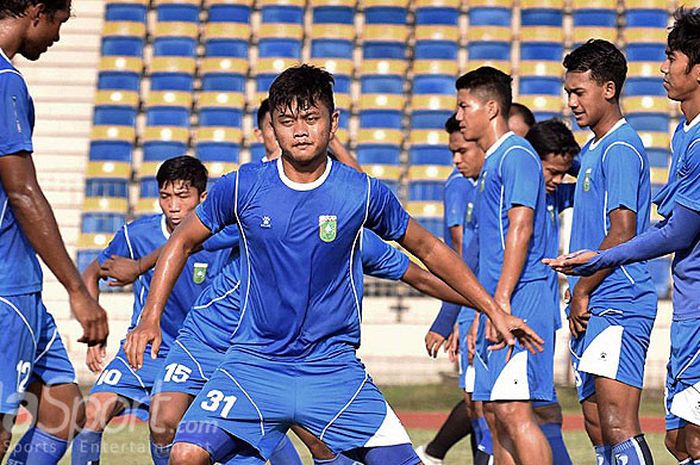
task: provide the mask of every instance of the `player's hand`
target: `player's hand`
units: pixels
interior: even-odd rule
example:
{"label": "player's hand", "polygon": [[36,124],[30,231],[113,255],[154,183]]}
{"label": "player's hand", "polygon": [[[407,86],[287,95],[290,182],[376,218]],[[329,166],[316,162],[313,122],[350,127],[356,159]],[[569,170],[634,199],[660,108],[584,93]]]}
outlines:
{"label": "player's hand", "polygon": [[69,302],[73,314],[83,328],[83,334],[78,340],[78,342],[88,344],[89,346],[106,344],[109,333],[107,313],[89,293],[85,288],[69,294]]}
{"label": "player's hand", "polygon": [[459,348],[459,330],[457,325],[454,330],[448,339],[444,350],[448,353],[449,360],[453,363],[457,362],[458,358]]}
{"label": "player's hand", "polygon": [[556,258],[544,258],[542,262],[549,266],[556,271],[568,275],[576,275],[589,276],[598,270],[593,268],[594,263],[591,263],[592,258],[593,259],[600,254],[596,251],[586,250],[581,250],[567,254],[563,254]]}
{"label": "player's hand", "polygon": [[89,346],[87,349],[86,360],[86,364],[92,373],[96,373],[100,372],[103,367],[103,362],[106,355],[106,350],[104,345],[96,345],[94,346]]}
{"label": "player's hand", "polygon": [[106,279],[110,279],[109,286],[118,287],[124,286],[133,283],[140,276],[141,272],[138,261],[115,255],[113,255],[103,263],[100,268],[100,277]]}
{"label": "player's hand", "polygon": [[162,341],[162,334],[159,321],[152,321],[142,318],[138,325],[134,329],[128,333],[123,346],[128,361],[132,368],[137,370],[143,367],[144,353],[148,344],[151,343],[151,351],[150,355],[153,360],[157,357]]}
{"label": "player's hand", "polygon": [[437,333],[432,331],[428,331],[425,337],[425,346],[428,353],[429,357],[436,358],[441,347],[442,347],[446,340],[443,336]]}
{"label": "player's hand", "polygon": [[572,336],[577,337],[585,332],[590,316],[590,312],[588,308],[590,298],[588,294],[574,291],[570,304],[569,325]]}
{"label": "player's hand", "polygon": [[[489,348],[491,350],[497,350],[510,345],[510,353],[515,345],[516,340],[523,347],[532,353],[541,352],[544,342],[539,335],[526,324],[524,320],[504,312],[498,312],[492,315],[487,322],[487,331],[490,323],[492,328],[492,343]],[[509,352],[508,358],[511,356]]]}

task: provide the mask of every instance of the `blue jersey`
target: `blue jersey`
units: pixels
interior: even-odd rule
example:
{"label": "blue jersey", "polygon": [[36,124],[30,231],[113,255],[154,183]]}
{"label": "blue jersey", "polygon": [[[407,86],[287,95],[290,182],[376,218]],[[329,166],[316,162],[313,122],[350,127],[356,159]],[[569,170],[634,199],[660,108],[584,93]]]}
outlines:
{"label": "blue jersey", "polygon": [[[214,350],[223,353],[230,347],[231,336],[238,323],[240,314],[240,260],[236,259],[229,264],[213,279],[211,284],[203,291],[185,320],[180,333],[192,335]],[[408,257],[400,251],[381,240],[378,236],[370,231],[365,230],[363,236],[361,247],[361,255],[363,272],[376,277],[393,280],[400,280],[408,269],[409,263]]]}
{"label": "blue jersey", "polygon": [[363,289],[362,266],[358,256],[363,226],[371,229],[386,240],[400,239],[406,230],[410,218],[391,191],[380,182],[339,163],[327,160],[325,172],[313,183],[299,184],[287,178],[280,158],[276,163],[243,165],[237,172],[222,177],[213,187],[204,203],[197,207],[196,212],[203,224],[214,233],[236,221],[241,234],[241,317],[231,339],[237,349],[277,358],[307,358],[343,344],[358,347],[360,340],[361,301]]}
{"label": "blue jersey", "polygon": [[480,175],[478,205],[479,257],[479,279],[489,293],[494,294],[502,270],[506,238],[509,226],[508,212],[512,207],[525,206],[534,210],[533,232],[528,248],[526,260],[519,282],[527,282],[546,278],[547,274],[546,266],[541,262],[544,256],[546,219],[545,190],[541,161],[539,157],[528,141],[509,132],[500,138],[486,153],[486,159]]}
{"label": "blue jersey", "polygon": [[[0,254],[3,258],[0,262],[0,295],[7,296],[39,292],[42,288],[42,271],[34,250],[20,227],[8,202],[8,197],[2,185],[0,185]],[[23,77],[0,49],[0,157],[23,152],[33,152],[32,135],[35,117],[34,106]]]}
{"label": "blue jersey", "polygon": [[[575,184],[562,184],[557,187],[556,192],[546,195],[547,217],[546,227],[545,258],[556,258],[559,254],[560,232],[560,213],[569,208],[573,207]],[[547,279],[554,298],[554,307],[555,329],[559,329],[562,326],[559,305],[559,288],[558,273],[551,269],[547,269]]]}
{"label": "blue jersey", "polygon": [[459,171],[454,170],[445,182],[444,191],[444,233],[445,241],[449,247],[453,247],[450,228],[457,226],[461,227],[463,231],[462,247],[465,252],[476,230],[475,204],[478,191],[477,186],[478,184],[476,180],[464,177]]}
{"label": "blue jersey", "polygon": [[[161,321],[163,341],[161,350],[167,350],[173,342],[187,314],[196,298],[202,291],[229,261],[231,254],[231,248],[221,248],[215,251],[210,251],[206,249],[190,256],[167,301]],[[164,245],[169,237],[164,214],[143,217],[121,228],[116,234],[108,246],[98,255],[97,260],[101,264],[113,255],[125,257],[135,260],[146,256],[153,251]],[[134,301],[130,329],[137,325],[150,288],[150,283],[154,272],[153,268],[139,277],[133,284]]]}
{"label": "blue jersey", "polygon": [[[648,160],[641,140],[632,127],[623,118],[598,141],[590,140],[581,150],[581,166],[576,186],[570,245],[570,250],[590,249],[597,250],[608,233],[610,225],[609,215],[614,209],[625,208],[636,213],[636,234],[640,234],[649,226],[650,208],[650,172]],[[591,295],[589,306],[594,314],[611,308],[622,311],[628,308],[636,313],[653,316],[656,312],[656,295],[653,283],[645,262],[640,262],[617,268],[601,282]],[[568,279],[572,290],[579,278],[574,276]]]}
{"label": "blue jersey", "polygon": [[[672,162],[669,172],[667,185],[658,193],[654,200],[658,207],[659,213],[666,217],[670,215],[673,205],[677,203],[689,209],[700,212],[700,117],[696,117],[689,125],[683,118],[679,123],[672,140]],[[673,294],[674,314],[674,320],[696,319],[700,314],[700,242],[695,242],[694,246],[675,253],[672,268],[674,290]]]}

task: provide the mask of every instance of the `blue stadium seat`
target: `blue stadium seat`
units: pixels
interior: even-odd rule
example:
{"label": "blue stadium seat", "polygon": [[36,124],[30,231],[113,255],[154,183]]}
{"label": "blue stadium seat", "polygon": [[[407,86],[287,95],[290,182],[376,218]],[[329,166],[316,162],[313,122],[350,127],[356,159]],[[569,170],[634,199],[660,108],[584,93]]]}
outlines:
{"label": "blue stadium seat", "polygon": [[86,198],[120,198],[127,199],[129,194],[128,190],[131,173],[131,167],[129,162],[116,162],[108,161],[104,162],[94,161],[89,161],[85,171],[86,180],[85,195]]}
{"label": "blue stadium seat", "polygon": [[450,116],[454,113],[455,107],[455,99],[453,95],[427,95],[413,94],[411,100],[411,109],[410,126],[412,130],[425,129],[440,129],[444,128],[445,123]]}
{"label": "blue stadium seat", "polygon": [[139,97],[137,92],[120,90],[97,90],[95,98],[95,103],[93,121],[94,125],[105,125],[128,126],[133,127],[135,123],[136,115],[139,102]]}
{"label": "blue stadium seat", "polygon": [[654,96],[636,96],[626,97],[623,93],[622,104],[626,117],[630,125],[638,131],[660,132],[669,130],[670,119],[669,108],[670,110],[669,102],[666,97]]}
{"label": "blue stadium seat", "polygon": [[200,5],[201,1],[197,0],[154,0],[154,4],[156,12],[157,21],[162,22],[168,22],[172,21],[179,22],[186,22],[199,23]]}
{"label": "blue stadium seat", "polygon": [[198,40],[198,24],[187,22],[157,22],[155,28],[153,46],[154,56],[170,56],[195,57]]}
{"label": "blue stadium seat", "polygon": [[572,0],[572,12],[574,27],[594,27],[615,28],[617,25],[617,0]]}
{"label": "blue stadium seat", "polygon": [[383,25],[372,24],[364,26],[362,36],[364,41],[363,46],[363,59],[391,59],[404,60],[406,57],[407,43],[409,32],[408,28],[403,25]]}
{"label": "blue stadium seat", "polygon": [[640,132],[639,135],[643,142],[645,147],[649,162],[652,167],[659,167],[664,169],[668,169],[670,162],[670,136],[668,131],[663,131],[662,127],[660,132]]}
{"label": "blue stadium seat", "polygon": [[145,41],[146,31],[145,24],[141,22],[130,22],[124,21],[116,22],[106,21],[103,26],[102,37],[101,56],[119,56],[142,57]]}
{"label": "blue stadium seat", "polygon": [[669,16],[668,11],[669,3],[664,0],[624,0],[624,7],[627,27],[656,28],[664,29],[668,26]]}
{"label": "blue stadium seat", "polygon": [[625,54],[629,62],[642,61],[662,63],[666,59],[665,52],[667,31],[663,28],[630,28],[623,29],[623,36],[625,43]]}
{"label": "blue stadium seat", "polygon": [[296,24],[279,23],[277,24],[262,24],[258,33],[259,41],[259,56],[262,58],[269,58],[278,57],[299,59],[301,55],[303,36],[303,26]]}
{"label": "blue stadium seat", "polygon": [[106,89],[138,91],[140,88],[140,82],[143,69],[143,61],[137,57],[127,57],[105,56],[100,59],[98,78],[98,89],[106,90]]}
{"label": "blue stadium seat", "polygon": [[145,0],[107,0],[105,7],[105,20],[109,22],[114,21],[127,21],[144,23],[145,25],[148,6],[148,2]]}
{"label": "blue stadium seat", "polygon": [[[537,121],[540,121],[552,118],[561,118],[565,102],[559,91],[559,95],[520,95],[518,102],[528,107],[533,113]],[[556,89],[561,90],[561,84]]]}
{"label": "blue stadium seat", "polygon": [[468,18],[470,27],[481,26],[498,26],[510,29],[512,20],[513,0],[469,0]]}
{"label": "blue stadium seat", "polygon": [[564,44],[564,34],[561,27],[541,26],[523,26],[521,31],[520,60],[535,61],[552,61],[560,65],[563,56]]}
{"label": "blue stadium seat", "polygon": [[561,28],[563,24],[564,10],[564,0],[521,0],[521,26],[548,26]]}
{"label": "blue stadium seat", "polygon": [[266,98],[269,87],[277,75],[289,67],[297,64],[297,60],[281,58],[266,58],[256,60],[253,66],[252,74],[255,76],[256,87],[256,91],[258,95],[257,102],[259,102]]}
{"label": "blue stadium seat", "polygon": [[311,5],[312,11],[312,22],[315,24],[322,24],[326,23],[335,24],[345,24],[350,25],[354,24],[355,8],[356,0],[314,0]]}
{"label": "blue stadium seat", "polygon": [[171,90],[191,92],[193,89],[196,64],[194,58],[176,57],[154,57],[150,62],[151,89],[157,91]]}
{"label": "blue stadium seat", "polygon": [[548,95],[561,96],[562,90],[562,68],[560,63],[555,61],[521,61],[520,68],[519,95]]}
{"label": "blue stadium seat", "polygon": [[248,58],[250,37],[250,26],[246,24],[221,22],[206,23],[204,27],[204,37],[205,57],[209,58],[216,57]]}
{"label": "blue stadium seat", "polygon": [[202,59],[200,67],[201,85],[203,91],[218,91],[241,92],[245,92],[245,84],[248,71],[248,61],[243,59],[235,58],[207,57]]}
{"label": "blue stadium seat", "polygon": [[402,94],[404,90],[404,85],[407,69],[407,65],[406,61],[398,60],[364,60],[361,65],[360,72],[360,85],[362,94],[378,94],[382,93],[393,94]]}
{"label": "blue stadium seat", "polygon": [[403,115],[404,99],[404,95],[386,94],[365,94],[360,97],[359,114],[359,123],[361,128],[377,128],[400,129],[402,124]]}
{"label": "blue stadium seat", "polygon": [[350,25],[336,24],[316,24],[312,26],[311,35],[311,58],[333,58],[352,59],[353,55],[355,35],[355,31],[354,26]]}
{"label": "blue stadium seat", "polygon": [[444,197],[444,189],[445,179],[447,179],[453,170],[453,166],[441,165],[410,165],[408,172],[408,201],[436,201],[441,202]]}
{"label": "blue stadium seat", "polygon": [[444,209],[442,199],[439,201],[410,201],[406,203],[406,208],[408,212],[418,223],[429,231],[438,238],[443,238],[444,229],[443,222]]}
{"label": "blue stadium seat", "polygon": [[511,53],[512,35],[510,28],[499,27],[495,26],[486,27],[480,26],[476,26],[468,28],[468,43],[467,47],[469,60],[510,60]]}
{"label": "blue stadium seat", "polygon": [[285,0],[282,2],[278,0],[260,0],[262,19],[262,23],[290,23],[303,25],[304,6],[305,4],[304,0]]}
{"label": "blue stadium seat", "polygon": [[129,163],[131,162],[135,139],[135,131],[133,126],[93,126],[90,138],[89,159],[92,161],[108,161],[114,163],[111,165],[103,165],[109,167],[110,166],[117,167],[116,162],[122,162]]}
{"label": "blue stadium seat", "polygon": [[469,59],[466,65],[466,71],[468,72],[476,69],[483,66],[488,66],[493,67],[502,71],[507,74],[512,74],[512,67],[510,59],[506,60],[491,59],[485,60],[481,60]]}
{"label": "blue stadium seat", "polygon": [[416,25],[449,25],[456,26],[458,25],[461,2],[458,0],[417,0],[415,3],[415,19]]}
{"label": "blue stadium seat", "polygon": [[415,31],[415,35],[414,58],[420,60],[424,59],[441,60],[457,60],[458,56],[460,39],[460,31],[458,26],[432,26],[416,26]]}
{"label": "blue stadium seat", "polygon": [[452,156],[448,148],[449,136],[443,129],[436,130],[411,130],[409,137],[409,166],[418,165],[439,165],[452,166]]}
{"label": "blue stadium seat", "polygon": [[[104,213],[98,212],[84,212],[82,218],[81,233],[88,235],[110,235],[110,237],[105,237],[105,243],[103,247],[105,247],[110,239],[112,234],[126,223],[126,213],[114,213],[108,212]],[[99,238],[96,240],[92,239],[96,242],[101,242]]]}
{"label": "blue stadium seat", "polygon": [[166,160],[175,156],[179,156],[185,154],[189,141],[189,133],[186,128],[161,126],[162,127],[146,127],[142,136],[143,144],[143,160],[147,162],[158,162]]}
{"label": "blue stadium seat", "polygon": [[353,61],[349,59],[317,58],[312,56],[311,62],[317,66],[323,67],[328,71],[333,74],[335,81],[334,91],[336,95],[341,94],[351,94],[351,89],[352,75],[354,67]]}
{"label": "blue stadium seat", "polygon": [[629,96],[643,96],[647,95],[654,96],[667,96],[666,92],[663,86],[663,78],[659,71],[659,66],[658,62],[628,62],[628,76],[624,88],[624,95]]}
{"label": "blue stadium seat", "polygon": [[581,26],[579,27],[575,27],[573,31],[573,42],[575,47],[580,45],[586,42],[590,39],[602,39],[613,43],[617,43],[618,33],[618,29],[615,27],[595,27]]}
{"label": "blue stadium seat", "polygon": [[199,125],[206,127],[241,127],[245,103],[245,96],[241,93],[215,92],[202,92],[199,96],[197,107],[199,115]]}
{"label": "blue stadium seat", "polygon": [[373,164],[366,164],[362,166],[363,171],[369,175],[379,180],[388,187],[395,195],[399,196],[399,188],[402,169],[400,166],[393,165]]}
{"label": "blue stadium seat", "polygon": [[219,22],[227,23],[231,22],[249,24],[252,7],[252,0],[207,0],[208,8],[208,23]]}
{"label": "blue stadium seat", "polygon": [[407,24],[408,0],[362,0],[365,7],[365,12],[364,19],[366,24],[393,24],[402,25]]}
{"label": "blue stadium seat", "polygon": [[188,127],[192,105],[192,93],[179,91],[150,91],[145,101],[146,124],[149,126],[173,126]]}
{"label": "blue stadium seat", "polygon": [[454,97],[454,89],[455,77],[460,73],[456,62],[449,60],[442,61],[434,60],[415,60],[413,66],[414,78],[413,76],[412,91],[413,94],[442,94]]}
{"label": "blue stadium seat", "polygon": [[240,152],[242,140],[242,134],[239,128],[223,127],[201,127],[196,130],[195,139],[195,150],[198,158],[204,162],[214,162],[225,163],[228,168],[235,169],[235,165],[240,162]]}
{"label": "blue stadium seat", "polygon": [[358,161],[361,165],[381,165],[400,166],[400,161],[401,146],[403,139],[403,135],[400,130],[382,129],[360,129],[357,135],[357,141],[356,150]]}

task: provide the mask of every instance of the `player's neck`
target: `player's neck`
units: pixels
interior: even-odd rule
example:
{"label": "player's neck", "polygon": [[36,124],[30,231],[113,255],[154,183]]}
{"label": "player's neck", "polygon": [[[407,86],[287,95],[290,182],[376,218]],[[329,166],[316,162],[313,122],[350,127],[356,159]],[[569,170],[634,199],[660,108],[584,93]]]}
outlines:
{"label": "player's neck", "polygon": [[281,159],[284,175],[292,182],[303,184],[311,183],[319,179],[325,172],[328,158],[324,151],[324,153],[306,163],[301,164],[294,160],[292,157],[282,154]]}
{"label": "player's neck", "polygon": [[682,101],[680,107],[683,114],[688,122],[693,121],[700,113],[700,91],[694,92],[692,97],[686,100]]}
{"label": "player's neck", "polygon": [[488,129],[482,137],[477,140],[477,144],[485,153],[504,135],[509,132],[507,121],[499,117],[497,117],[492,120]]}
{"label": "player's neck", "polygon": [[619,120],[623,118],[621,110],[618,104],[615,104],[595,125],[590,127],[595,136],[595,140],[598,140],[608,133]]}
{"label": "player's neck", "polygon": [[0,48],[11,61],[17,53],[21,45],[23,39],[22,36],[19,32],[20,28],[17,18],[8,18],[0,21]]}

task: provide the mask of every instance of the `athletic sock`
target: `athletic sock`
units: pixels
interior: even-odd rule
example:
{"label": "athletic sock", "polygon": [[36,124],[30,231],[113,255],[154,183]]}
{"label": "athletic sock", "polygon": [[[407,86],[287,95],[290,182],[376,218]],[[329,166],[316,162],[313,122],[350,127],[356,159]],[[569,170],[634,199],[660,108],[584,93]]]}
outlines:
{"label": "athletic sock", "polygon": [[653,457],[643,434],[633,437],[613,446],[612,451],[615,462],[615,465],[653,465]]}
{"label": "athletic sock", "polygon": [[492,465],[493,461],[493,455],[492,455],[481,450],[477,450],[474,459],[474,465]]}
{"label": "athletic sock", "polygon": [[679,461],[679,465],[694,465],[693,462],[692,458],[689,457],[683,460]]}
{"label": "athletic sock", "polygon": [[335,458],[326,460],[316,459],[312,460],[314,465],[355,465],[359,463],[355,461],[346,456],[341,453],[338,453]]}
{"label": "athletic sock", "polygon": [[13,450],[11,455],[8,459],[7,465],[56,465],[61,459],[67,450],[68,442],[60,438],[54,436],[37,427],[33,427],[25,433]]}
{"label": "athletic sock", "polygon": [[692,465],[700,465],[700,459],[696,460],[695,459],[692,463],[694,464]]}
{"label": "athletic sock", "polygon": [[493,442],[491,434],[485,417],[479,417],[479,423],[482,436],[481,440],[478,446],[478,450],[484,452],[489,456],[493,454]]}
{"label": "athletic sock", "polygon": [[426,446],[425,451],[429,456],[442,460],[451,447],[467,435],[471,433],[472,429],[465,401],[462,400],[454,406],[448,417],[432,441]]}
{"label": "athletic sock", "polygon": [[572,465],[572,461],[569,454],[563,439],[562,433],[561,424],[557,423],[551,423],[547,424],[541,425],[541,429],[548,440],[552,453],[553,461],[553,465]]}
{"label": "athletic sock", "polygon": [[481,427],[481,423],[479,417],[478,417],[471,420],[470,421],[472,428],[472,435],[474,438],[476,442],[477,446],[481,441],[483,436],[483,432]]}
{"label": "athletic sock", "polygon": [[154,443],[151,439],[150,444],[151,455],[154,463],[154,465],[168,465],[170,454],[172,447],[172,443],[165,446],[161,446]]}
{"label": "athletic sock", "polygon": [[72,450],[72,456],[71,465],[99,465],[102,436],[102,432],[97,432],[86,429],[83,429],[76,437],[73,441]]}
{"label": "athletic sock", "polygon": [[608,445],[599,445],[594,447],[596,458],[596,463],[599,465],[613,465],[612,454],[612,447]]}
{"label": "athletic sock", "polygon": [[304,465],[300,457],[294,446],[289,438],[286,435],[271,455],[269,459],[271,465]]}

